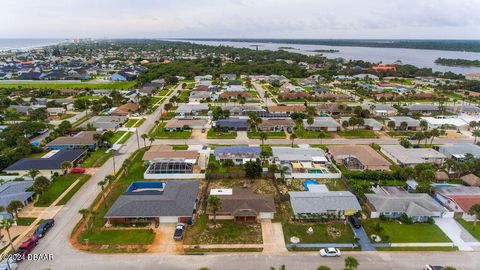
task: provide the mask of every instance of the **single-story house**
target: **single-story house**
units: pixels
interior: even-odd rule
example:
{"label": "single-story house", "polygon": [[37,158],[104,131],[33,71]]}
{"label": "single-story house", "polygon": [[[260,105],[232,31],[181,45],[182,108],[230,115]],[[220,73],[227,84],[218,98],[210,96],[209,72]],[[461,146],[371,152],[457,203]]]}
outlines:
{"label": "single-story house", "polygon": [[408,109],[410,113],[415,113],[415,112],[419,113],[423,115],[430,115],[434,113],[439,112],[440,110],[439,106],[432,104],[410,104],[412,105],[403,106],[403,108]]}
{"label": "single-story house", "polygon": [[126,192],[119,196],[118,198],[105,215],[109,223],[176,223],[180,222],[192,224],[192,220],[197,206],[197,198],[199,187],[199,181],[195,180],[170,180],[165,182],[134,182],[127,188]]}
{"label": "single-story house", "polygon": [[200,102],[207,99],[212,98],[212,93],[207,91],[192,91],[189,97],[189,102]]}
{"label": "single-story house", "polygon": [[425,163],[443,164],[444,160],[447,159],[445,155],[430,148],[405,148],[399,145],[381,145],[381,152],[384,154],[394,162],[399,165],[411,166],[415,166],[416,164]]}
{"label": "single-story house", "polygon": [[178,108],[175,111],[176,115],[186,116],[191,115],[197,115],[203,113],[209,112],[209,108],[208,104],[204,103],[189,103],[187,104],[180,104]]}
{"label": "single-story house", "polygon": [[366,104],[361,106],[363,109],[367,109],[371,111],[373,115],[378,116],[392,116],[397,114],[397,109],[395,109],[392,105],[388,104],[373,104],[369,105]]}
{"label": "single-story house", "polygon": [[125,116],[94,116],[85,122],[79,127],[83,128],[87,128],[89,124],[90,122],[94,128],[99,131],[114,131],[120,127],[127,119],[127,117]]}
{"label": "single-story house", "polygon": [[311,189],[308,191],[289,191],[290,201],[295,219],[319,219],[333,214],[336,218],[339,217],[344,218],[353,215],[359,211],[361,211],[361,207],[355,195],[348,191],[324,191],[316,191],[319,189]]}
{"label": "single-story house", "polygon": [[236,80],[237,76],[236,74],[220,74],[220,79],[223,80]]}
{"label": "single-story house", "polygon": [[205,160],[206,156],[201,154],[199,151],[187,150],[173,150],[171,146],[167,145],[152,145],[149,150],[144,153],[142,160],[149,164],[144,174],[144,179],[197,179],[205,177],[204,171],[206,168],[205,162],[200,162],[200,159]]}
{"label": "single-story house", "polygon": [[269,116],[274,117],[287,117],[291,115],[293,113],[305,113],[307,108],[303,105],[295,105],[283,106],[277,105],[279,106],[269,106],[267,109],[269,113]]}
{"label": "single-story house", "polygon": [[260,153],[261,151],[260,147],[252,146],[218,146],[214,149],[214,153],[216,160],[221,161],[227,160],[227,159],[231,160],[236,164],[242,164],[246,162],[251,160],[255,160],[260,157]]}
{"label": "single-story house", "polygon": [[11,201],[17,200],[22,202],[25,206],[33,201],[34,192],[26,191],[33,185],[33,181],[29,181],[25,180],[26,181],[11,181],[5,182],[0,185],[0,206],[7,207]]}
{"label": "single-story house", "polygon": [[69,136],[59,137],[48,143],[47,147],[52,150],[62,150],[83,149],[87,149],[91,151],[95,151],[97,147],[97,142],[94,138],[96,134],[101,134],[96,131],[82,131],[74,136]]}
{"label": "single-story house", "polygon": [[467,154],[471,154],[474,158],[480,158],[480,146],[476,145],[472,143],[455,143],[457,144],[453,144],[439,145],[434,147],[436,150],[443,154],[448,158],[451,158],[455,160],[460,162],[465,160]]}
{"label": "single-story house", "polygon": [[328,145],[328,151],[338,164],[343,164],[347,169],[352,170],[374,170],[389,171],[391,163],[387,160],[368,145]]}
{"label": "single-story house", "polygon": [[[369,130],[378,131],[384,130],[384,128],[383,124],[372,118],[364,118],[364,125],[354,127],[357,128]],[[341,125],[344,121],[347,121],[347,123],[350,119],[350,117],[341,117],[340,120]]]}
{"label": "single-story house", "polygon": [[61,167],[62,163],[67,162],[72,162],[74,165],[80,162],[86,154],[87,150],[83,149],[76,149],[74,150],[53,150],[46,154],[40,158],[23,158],[4,169],[4,172],[11,174],[27,175],[31,169],[39,170],[39,174],[46,177],[50,177],[56,173],[60,175],[65,173],[65,170]]}
{"label": "single-story house", "polygon": [[454,217],[460,217],[466,220],[473,220],[474,216],[468,214],[471,207],[476,204],[480,204],[480,187],[473,187],[460,185],[456,185],[452,187],[447,187],[437,188],[435,198],[439,201],[448,209],[454,212]]}
{"label": "single-story house", "polygon": [[[276,211],[273,195],[269,194],[256,194],[249,188],[241,188],[223,189],[213,189],[210,191],[210,195],[217,196],[221,199],[221,207],[216,214],[217,219],[224,220],[233,220],[236,222],[245,223],[256,222],[265,219],[273,219]],[[210,213],[208,218],[212,219],[213,215]]]}
{"label": "single-story house", "polygon": [[251,100],[252,98],[252,94],[248,92],[234,91],[225,91],[227,92],[222,92],[219,96],[220,99],[224,99],[229,100],[231,99],[236,100],[240,98],[244,98],[247,100]]}
{"label": "single-story house", "polygon": [[139,106],[135,103],[126,103],[116,108],[111,114],[113,116],[131,116],[129,115],[133,112],[136,112],[139,108]]}
{"label": "single-story house", "polygon": [[222,106],[223,111],[224,110],[228,110],[229,111],[231,116],[246,116],[251,112],[252,112],[256,113],[259,117],[263,117],[267,116],[267,112],[265,109],[258,105],[248,105],[242,104],[244,105],[226,105]]}
{"label": "single-story house", "polygon": [[292,132],[295,126],[295,122],[291,119],[289,118],[262,118],[262,122],[258,124],[258,130],[261,131],[285,131]]}
{"label": "single-story house", "polygon": [[308,124],[308,120],[306,119],[303,120],[303,125],[306,130],[324,131],[328,131],[331,132],[340,131],[341,127],[341,125],[332,118],[330,117],[316,117],[312,120],[314,120],[312,124]]}
{"label": "single-story house", "polygon": [[54,107],[56,108],[48,108],[46,109],[49,116],[55,116],[62,115],[66,113],[66,109],[62,107],[57,107],[59,108]]}
{"label": "single-story house", "polygon": [[387,123],[391,121],[393,121],[395,124],[394,130],[402,130],[402,123],[406,123],[407,124],[405,130],[413,130],[413,131],[417,130],[420,126],[420,121],[412,118],[411,117],[402,116],[398,116],[394,117],[390,117],[388,121],[386,121]]}
{"label": "single-story house", "polygon": [[208,121],[205,119],[197,119],[177,118],[173,118],[168,121],[165,126],[165,130],[170,131],[178,131],[186,129],[202,129],[207,127]]}
{"label": "single-story house", "polygon": [[378,218],[382,216],[389,218],[397,219],[404,215],[408,216],[414,222],[427,222],[429,218],[449,216],[448,210],[443,207],[429,195],[425,193],[409,193],[402,189],[395,187],[381,187],[375,190],[375,194],[365,194],[368,203],[372,210],[370,216],[372,218]]}
{"label": "single-story house", "polygon": [[227,118],[225,119],[220,119],[215,122],[214,127],[216,129],[225,130],[242,131],[246,131],[250,130],[250,126],[247,120],[248,119],[236,118]]}

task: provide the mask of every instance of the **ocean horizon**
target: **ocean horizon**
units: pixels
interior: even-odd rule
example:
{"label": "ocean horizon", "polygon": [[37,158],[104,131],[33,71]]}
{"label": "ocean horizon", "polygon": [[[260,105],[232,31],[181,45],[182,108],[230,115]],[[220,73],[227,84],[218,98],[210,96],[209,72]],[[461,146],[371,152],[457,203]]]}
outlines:
{"label": "ocean horizon", "polygon": [[53,45],[66,41],[68,39],[62,39],[34,38],[20,38],[16,39],[12,38],[0,38],[0,51],[19,50],[23,50],[40,47],[46,46]]}

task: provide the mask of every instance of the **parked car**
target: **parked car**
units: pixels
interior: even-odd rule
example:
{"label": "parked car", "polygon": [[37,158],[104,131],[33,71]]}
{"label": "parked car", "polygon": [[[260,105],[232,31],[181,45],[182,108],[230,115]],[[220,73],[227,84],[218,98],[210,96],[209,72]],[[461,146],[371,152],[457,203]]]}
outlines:
{"label": "parked car", "polygon": [[320,255],[323,257],[339,257],[341,254],[340,250],[336,248],[325,248],[320,250]]}
{"label": "parked car", "polygon": [[359,218],[354,216],[350,216],[348,219],[351,224],[354,228],[361,228],[361,222]]}
{"label": "parked car", "polygon": [[441,270],[445,268],[441,266],[427,265],[422,269],[427,270]]}
{"label": "parked car", "polygon": [[15,259],[18,261],[20,261],[24,259],[34,248],[37,244],[38,242],[38,238],[34,237],[31,237],[26,241],[21,244],[16,253]]}
{"label": "parked car", "polygon": [[74,167],[76,168],[72,168],[70,171],[70,173],[77,174],[82,174],[86,172],[86,169],[85,169],[81,167]]}
{"label": "parked car", "polygon": [[176,226],[174,234],[174,240],[179,241],[183,239],[185,233],[185,229],[186,225],[183,223],[178,223]]}
{"label": "parked car", "polygon": [[38,239],[41,238],[43,238],[50,228],[54,226],[54,220],[52,219],[47,219],[39,225],[33,235],[35,237]]}

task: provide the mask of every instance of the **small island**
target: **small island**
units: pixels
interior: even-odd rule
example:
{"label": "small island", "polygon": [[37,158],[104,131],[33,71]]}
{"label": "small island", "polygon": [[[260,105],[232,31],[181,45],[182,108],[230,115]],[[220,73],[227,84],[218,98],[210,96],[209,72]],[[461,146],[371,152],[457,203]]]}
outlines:
{"label": "small island", "polygon": [[313,50],[313,52],[320,53],[335,53],[339,52],[339,50],[329,49],[315,49],[317,50]]}
{"label": "small island", "polygon": [[278,47],[278,49],[283,50],[300,50],[298,48],[281,46],[282,47]]}
{"label": "small island", "polygon": [[435,63],[440,65],[447,66],[471,66],[480,67],[480,60],[475,60],[459,59],[439,58],[435,60]]}

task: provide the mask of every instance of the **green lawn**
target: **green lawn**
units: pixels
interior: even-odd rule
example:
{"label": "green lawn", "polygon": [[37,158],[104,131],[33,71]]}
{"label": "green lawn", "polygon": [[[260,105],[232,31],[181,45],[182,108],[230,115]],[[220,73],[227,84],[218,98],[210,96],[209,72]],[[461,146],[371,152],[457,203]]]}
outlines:
{"label": "green lawn", "polygon": [[389,237],[388,242],[395,243],[436,243],[451,242],[451,240],[443,233],[441,229],[434,224],[421,223],[407,224],[400,224],[395,221],[382,221],[378,219],[370,219],[361,221],[363,226],[368,235],[377,234],[373,228],[378,221],[383,230],[380,234],[383,242],[386,235]]}
{"label": "green lawn", "polygon": [[77,83],[65,82],[60,82],[56,82],[40,83],[37,82],[33,83],[26,82],[18,83],[0,83],[0,88],[22,88],[29,89],[27,88],[50,89],[58,90],[61,89],[113,89],[124,90],[128,89],[132,87],[137,83],[133,82],[119,82],[97,83],[81,82]]}
{"label": "green lawn", "polygon": [[127,132],[127,134],[122,137],[119,141],[118,143],[121,144],[125,143],[133,134],[133,132]]}
{"label": "green lawn", "polygon": [[165,130],[164,128],[166,124],[167,123],[161,123],[155,127],[151,133],[154,138],[159,139],[189,139],[192,133],[191,131],[178,131],[170,132]]}
{"label": "green lawn", "polygon": [[368,130],[342,130],[344,131],[339,131],[337,134],[343,137],[350,138],[376,138],[377,136],[374,131]]}
{"label": "green lawn", "polygon": [[98,100],[102,99],[102,96],[84,95],[86,96],[81,96],[77,97],[77,99],[86,100]]}
{"label": "green lawn", "polygon": [[92,176],[88,175],[84,175],[76,185],[56,204],[59,205],[65,205],[75,194],[90,178]]}
{"label": "green lawn", "polygon": [[201,244],[257,244],[262,243],[262,234],[260,224],[238,224],[232,221],[217,221],[218,227],[213,227],[207,226],[210,222],[207,215],[203,215],[196,219],[195,225],[189,227],[186,233],[184,243],[192,245]]}
{"label": "green lawn", "polygon": [[20,226],[28,226],[32,224],[36,219],[37,218],[25,217],[18,217],[16,220],[17,225]]}
{"label": "green lawn", "polygon": [[161,115],[161,120],[169,120],[175,117],[175,115],[176,115],[174,111],[171,111],[167,112],[163,112],[162,117]]}
{"label": "green lawn", "polygon": [[129,128],[134,126],[134,124],[140,119],[129,119],[125,124],[124,126]]}
{"label": "green lawn", "polygon": [[183,90],[179,92],[178,97],[178,102],[183,103],[188,103],[190,92],[190,91]]}
{"label": "green lawn", "polygon": [[[320,131],[314,131],[306,130],[302,128],[297,127],[294,132],[297,136],[298,138],[302,138],[315,139],[319,138]],[[332,136],[330,132],[323,132],[325,135],[324,139],[325,138],[331,138]]]}
{"label": "green lawn", "polygon": [[439,246],[426,246],[424,247],[381,247],[375,248],[379,251],[457,251],[459,247]]}
{"label": "green lawn", "polygon": [[141,118],[143,119],[139,119],[141,120],[137,122],[133,127],[135,127],[136,128],[141,126],[146,120],[146,118]]}
{"label": "green lawn", "polygon": [[473,236],[478,240],[480,241],[480,221],[477,222],[477,226],[475,228],[474,223],[475,222],[470,222],[466,221],[463,219],[456,219],[456,221],[460,224]]}
{"label": "green lawn", "polygon": [[210,139],[235,139],[237,136],[237,132],[235,131],[228,132],[216,131],[212,129],[210,129],[207,134],[207,138]]}
{"label": "green lawn", "polygon": [[67,174],[67,175],[55,177],[53,181],[52,180],[50,184],[46,191],[42,194],[40,196],[38,200],[34,205],[40,207],[45,207],[50,206],[50,204],[54,202],[68,187],[75,182],[75,180],[82,176],[81,174]]}
{"label": "green lawn", "polygon": [[173,150],[186,150],[188,149],[188,145],[171,145]]}
{"label": "green lawn", "polygon": [[107,148],[99,148],[94,152],[89,152],[89,157],[83,162],[82,167],[88,168],[95,167],[99,167],[102,165],[111,157],[112,153],[111,151],[107,153],[105,152],[109,149]]}
{"label": "green lawn", "polygon": [[125,132],[126,134],[126,131],[116,131],[111,138],[108,139],[108,141],[110,144],[114,144],[118,139],[120,139]]}
{"label": "green lawn", "polygon": [[[283,231],[284,233],[285,243],[290,243],[290,238],[293,236],[300,238],[300,243],[356,243],[353,232],[350,226],[346,224],[340,222],[328,224],[310,223],[292,223],[282,222]],[[314,232],[313,234],[307,234],[307,228],[312,227]],[[330,227],[330,234],[326,229]]]}
{"label": "green lawn", "polygon": [[76,115],[77,114],[70,114],[66,113],[68,114],[64,114],[60,116],[60,120],[65,120],[70,118]]}
{"label": "green lawn", "polygon": [[159,96],[167,96],[170,91],[169,89],[164,89],[160,91],[156,94]]}
{"label": "green lawn", "polygon": [[388,131],[390,132],[386,132],[389,136],[394,137],[403,137],[410,136],[414,135],[415,132],[411,131]]}
{"label": "green lawn", "polygon": [[[286,138],[285,133],[283,132],[265,132],[267,135],[267,140],[270,139],[282,139]],[[247,133],[247,137],[251,139],[259,139],[260,137],[260,133],[262,132],[252,131],[248,131]]]}
{"label": "green lawn", "polygon": [[96,245],[109,245],[148,244],[152,243],[155,235],[152,231],[143,229],[137,230],[99,230],[90,232],[86,231],[81,234],[80,238],[83,243],[87,242],[84,240],[88,239],[89,244]]}

